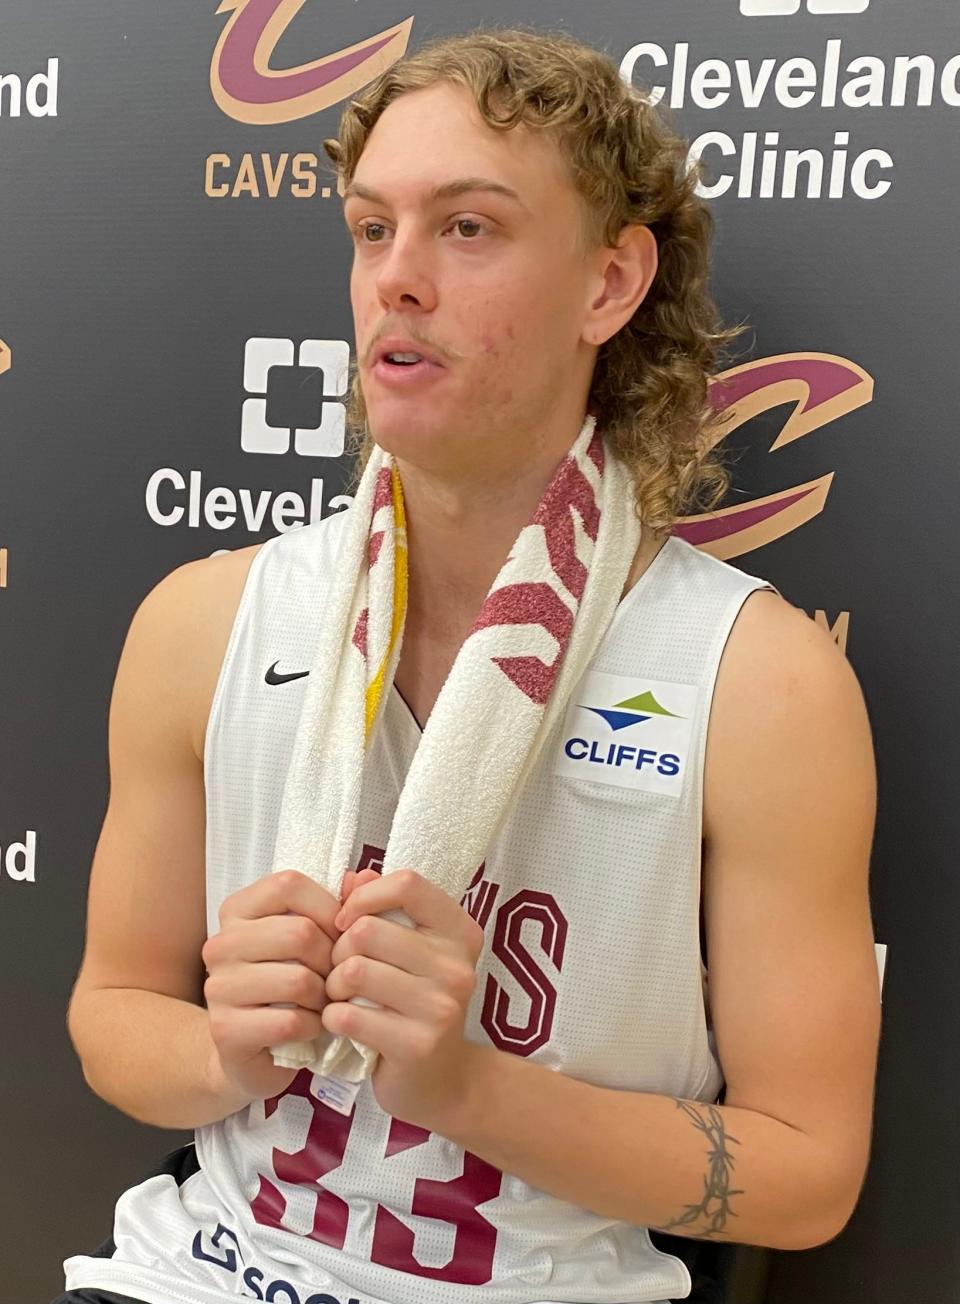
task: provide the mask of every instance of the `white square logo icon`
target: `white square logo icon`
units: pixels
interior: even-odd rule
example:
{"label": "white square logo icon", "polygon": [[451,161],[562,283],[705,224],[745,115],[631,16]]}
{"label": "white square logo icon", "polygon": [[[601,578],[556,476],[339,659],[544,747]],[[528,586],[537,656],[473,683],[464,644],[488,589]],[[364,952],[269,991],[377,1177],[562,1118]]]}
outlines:
{"label": "white square logo icon", "polygon": [[[252,337],[245,342],[243,381],[247,395],[241,409],[241,447],[244,452],[258,454],[284,454],[289,451],[292,437],[294,450],[298,455],[312,457],[340,457],[344,451],[345,435],[345,400],[348,386],[350,353],[348,342],[341,340],[305,339],[296,350],[293,340],[268,337]],[[314,368],[322,373],[324,399],[320,405],[319,420],[315,426],[296,429],[272,427],[266,420],[268,375],[272,367],[290,368],[295,366]]]}
{"label": "white square logo icon", "polygon": [[[798,13],[801,8],[801,0],[740,0],[740,14],[747,16],[784,16]],[[816,15],[860,14],[868,9],[870,0],[806,0],[807,11]]]}

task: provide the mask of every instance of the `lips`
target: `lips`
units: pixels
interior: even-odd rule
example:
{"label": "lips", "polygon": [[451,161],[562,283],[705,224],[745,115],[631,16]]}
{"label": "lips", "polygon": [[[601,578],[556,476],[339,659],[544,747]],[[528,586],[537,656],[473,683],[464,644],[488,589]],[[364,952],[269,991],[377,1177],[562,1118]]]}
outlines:
{"label": "lips", "polygon": [[384,384],[394,386],[418,383],[424,380],[438,378],[444,374],[444,367],[425,358],[413,363],[398,363],[390,362],[385,353],[375,363],[372,369],[372,376]]}
{"label": "lips", "polygon": [[[373,360],[375,365],[384,362],[390,354],[415,354],[428,363],[434,366],[441,366],[439,358],[415,342],[404,337],[386,337],[378,344]],[[397,367],[401,367],[405,364],[387,364]]]}

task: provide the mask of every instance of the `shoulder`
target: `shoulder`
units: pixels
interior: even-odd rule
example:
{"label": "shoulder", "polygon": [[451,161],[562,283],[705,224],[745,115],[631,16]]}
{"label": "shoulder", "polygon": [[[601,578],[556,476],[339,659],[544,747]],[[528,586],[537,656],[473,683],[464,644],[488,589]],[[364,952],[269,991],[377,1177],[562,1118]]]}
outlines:
{"label": "shoulder", "polygon": [[203,759],[207,723],[223,660],[251,567],[262,549],[269,547],[273,557],[285,574],[295,574],[301,568],[310,573],[330,565],[342,537],[343,525],[339,518],[347,516],[346,510],[340,510],[312,523],[294,528],[255,544],[188,562],[167,578],[177,577],[180,600],[188,607],[194,618],[188,622],[194,632],[195,644],[190,650],[193,656],[192,744],[198,759]]}
{"label": "shoulder", "polygon": [[813,766],[825,767],[829,752],[855,783],[868,783],[873,758],[865,699],[853,667],[826,629],[777,593],[766,589],[748,594],[732,626],[718,668],[709,723],[704,768],[703,820],[705,838],[717,833],[730,810],[741,805],[734,797],[735,788],[750,801],[761,801],[767,781],[773,787],[792,781],[804,788],[804,775]]}
{"label": "shoulder", "polygon": [[265,544],[260,543],[194,560],[174,571],[179,578],[181,600],[189,610],[189,625],[192,631],[191,742],[197,758],[203,760],[206,726],[223,659],[251,565]]}

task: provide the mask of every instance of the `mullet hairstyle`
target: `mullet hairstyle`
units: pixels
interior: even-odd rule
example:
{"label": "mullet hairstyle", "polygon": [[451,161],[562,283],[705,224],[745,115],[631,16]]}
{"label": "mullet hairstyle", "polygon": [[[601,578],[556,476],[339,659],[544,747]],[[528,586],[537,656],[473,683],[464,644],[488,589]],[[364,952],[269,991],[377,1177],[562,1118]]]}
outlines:
{"label": "mullet hairstyle", "polygon": [[[707,392],[722,350],[746,328],[742,325],[724,328],[708,287],[712,213],[695,191],[703,169],[699,160],[688,165],[688,143],[667,125],[643,93],[625,83],[610,57],[562,33],[514,27],[478,30],[433,41],[392,65],[344,107],[337,138],[324,140],[324,151],[336,166],[339,192],[350,181],[373,127],[388,105],[402,94],[444,82],[470,89],[482,119],[494,130],[509,130],[520,123],[551,133],[569,167],[572,181],[584,204],[583,250],[614,246],[625,224],[646,224],[656,238],[659,264],[649,290],[631,317],[598,351],[587,403],[608,446],[633,475],[637,516],[653,532],[669,531],[682,515],[713,510],[730,490],[731,476],[717,449],[728,414],[719,413]],[[357,485],[373,449],[356,363],[345,412],[352,452],[356,457],[353,486]]]}

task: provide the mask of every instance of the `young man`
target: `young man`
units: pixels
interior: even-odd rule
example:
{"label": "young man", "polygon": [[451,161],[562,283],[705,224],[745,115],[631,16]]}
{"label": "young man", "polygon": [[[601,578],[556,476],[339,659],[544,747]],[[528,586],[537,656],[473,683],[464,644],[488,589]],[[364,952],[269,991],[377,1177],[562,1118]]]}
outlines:
{"label": "young man", "polygon": [[[340,903],[299,869],[267,875],[302,684],[336,563],[341,516],[172,572],[139,607],[123,650],[110,714],[112,794],[91,877],[86,955],[70,1008],[70,1029],[90,1087],[124,1111],[155,1126],[196,1128],[196,1139],[118,1201],[112,1237],[94,1254],[67,1259],[67,1300],[223,1304],[237,1295],[302,1304],[437,1304],[469,1298],[494,1303],[683,1299],[692,1290],[689,1269],[648,1233],[800,1249],[835,1237],[854,1209],[868,1158],[879,1005],[867,887],[876,787],[868,718],[854,673],[826,633],[764,583],[685,544],[667,529],[696,468],[707,484],[705,381],[715,333],[703,276],[709,220],[677,165],[683,147],[620,80],[609,61],[569,40],[506,31],[461,38],[401,62],[348,108],[335,146],[354,251],[351,284],[358,362],[354,395],[374,442],[394,455],[401,474],[409,534],[409,604],[397,677],[364,771],[360,835]],[[558,747],[545,749],[461,903],[409,870],[376,873],[405,774],[438,693],[507,555],[590,412],[635,473],[646,524],[627,584],[592,667],[635,685],[638,721],[688,720],[688,782],[678,791],[565,772]],[[343,1032],[381,1054],[348,1116],[317,1100],[309,1074],[275,1066],[272,1045]],[[377,916],[399,905],[417,925],[411,931]],[[497,125],[490,116],[513,103],[526,115]]]}

